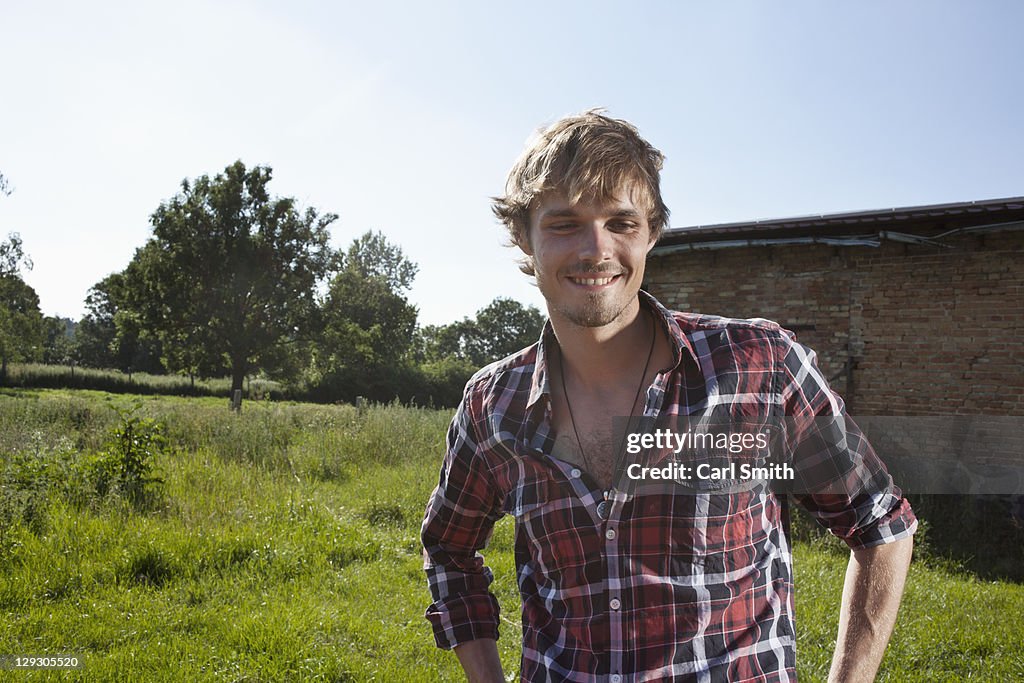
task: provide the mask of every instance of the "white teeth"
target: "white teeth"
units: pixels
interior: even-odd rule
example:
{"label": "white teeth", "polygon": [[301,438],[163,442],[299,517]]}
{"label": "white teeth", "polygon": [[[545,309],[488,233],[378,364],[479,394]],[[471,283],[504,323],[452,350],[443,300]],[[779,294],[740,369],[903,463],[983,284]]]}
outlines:
{"label": "white teeth", "polygon": [[588,286],[601,286],[606,285],[613,281],[614,277],[609,278],[595,279],[591,279],[573,278],[574,281],[580,284]]}

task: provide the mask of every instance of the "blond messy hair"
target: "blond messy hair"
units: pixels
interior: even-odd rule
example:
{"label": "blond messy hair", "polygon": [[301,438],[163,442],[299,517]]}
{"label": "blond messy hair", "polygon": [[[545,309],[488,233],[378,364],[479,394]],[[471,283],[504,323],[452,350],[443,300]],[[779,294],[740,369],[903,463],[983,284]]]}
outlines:
{"label": "blond messy hair", "polygon": [[[605,116],[603,109],[598,108],[560,119],[545,129],[538,129],[508,174],[504,196],[493,198],[492,211],[507,228],[513,245],[529,245],[530,209],[535,199],[543,192],[559,189],[565,192],[571,202],[577,202],[586,197],[608,202],[625,187],[638,194],[633,199],[646,206],[652,241],[658,239],[668,222],[669,212],[661,197],[659,179],[665,156],[641,137],[636,127],[626,121]],[[526,257],[519,267],[527,275],[534,275],[532,259]]]}

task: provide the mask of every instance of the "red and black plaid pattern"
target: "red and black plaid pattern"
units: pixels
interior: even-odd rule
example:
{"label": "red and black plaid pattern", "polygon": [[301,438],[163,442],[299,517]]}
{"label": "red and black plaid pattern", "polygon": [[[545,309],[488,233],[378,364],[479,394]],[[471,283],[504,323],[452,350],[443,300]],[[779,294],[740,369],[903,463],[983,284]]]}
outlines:
{"label": "red and black plaid pattern", "polygon": [[[488,589],[493,578],[481,555],[496,520],[508,513],[516,518],[515,552],[523,612],[522,681],[795,681],[795,656],[792,555],[785,533],[788,498],[763,485],[723,491],[715,481],[653,486],[621,478],[614,489],[607,520],[596,513],[604,494],[578,466],[550,456],[554,442],[550,416],[547,356],[555,344],[549,325],[538,344],[480,371],[472,378],[449,430],[444,463],[422,527],[426,571],[433,601],[427,612],[439,647],[450,648],[473,639],[498,636],[498,603]],[[675,348],[674,367],[660,373],[647,391],[644,417],[663,425],[681,416],[766,425],[783,415],[782,448],[797,472],[794,498],[853,548],[891,542],[914,533],[917,522],[907,502],[818,370],[813,353],[775,323],[670,312],[643,291],[641,301],[656,313]]]}

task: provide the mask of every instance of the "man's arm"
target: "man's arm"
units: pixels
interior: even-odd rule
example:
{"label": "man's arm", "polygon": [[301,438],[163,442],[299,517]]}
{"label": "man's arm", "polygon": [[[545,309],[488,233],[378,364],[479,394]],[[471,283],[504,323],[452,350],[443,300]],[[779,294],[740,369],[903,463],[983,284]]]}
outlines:
{"label": "man's arm", "polygon": [[841,607],[837,643],[828,680],[832,683],[872,682],[875,677],[894,626],[912,553],[912,535],[894,542],[852,550],[846,574]]}
{"label": "man's arm", "polygon": [[486,546],[496,521],[502,516],[502,496],[489,470],[471,412],[472,400],[467,386],[467,393],[448,430],[445,456],[438,483],[428,503],[421,531],[421,539],[424,549],[424,566],[433,601],[425,615],[431,623],[436,645],[447,650],[473,644],[468,650],[458,655],[463,666],[491,663],[492,658],[478,656],[481,647],[476,641],[490,641],[494,662],[498,662],[495,641],[498,637],[499,603],[489,589],[493,577],[478,551]]}
{"label": "man's arm", "polygon": [[468,683],[501,683],[505,681],[495,640],[484,638],[467,642],[455,647],[454,650],[467,676]]}
{"label": "man's arm", "polygon": [[784,333],[779,349],[783,352],[783,413],[786,417],[787,453],[791,455],[797,474],[793,492],[796,499],[820,522],[853,549],[845,579],[837,643],[829,678],[829,682],[873,681],[894,626],[912,551],[912,536],[918,525],[911,507],[856,423],[848,416],[842,398],[830,389],[817,364],[815,352],[797,343],[790,333]]}

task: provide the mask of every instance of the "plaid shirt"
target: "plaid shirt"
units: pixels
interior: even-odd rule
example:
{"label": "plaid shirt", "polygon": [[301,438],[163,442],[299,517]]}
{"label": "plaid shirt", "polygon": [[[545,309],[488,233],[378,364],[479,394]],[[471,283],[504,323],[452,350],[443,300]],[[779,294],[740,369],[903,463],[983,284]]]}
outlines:
{"label": "plaid shirt", "polygon": [[[522,604],[523,640],[522,681],[785,681],[796,680],[792,553],[786,534],[788,497],[762,485],[725,491],[712,482],[652,488],[646,494],[620,476],[605,520],[596,511],[604,495],[587,473],[571,463],[554,457],[547,356],[557,347],[548,323],[539,343],[481,370],[471,379],[447,436],[447,450],[438,484],[429,501],[422,530],[428,581],[434,602],[426,611],[439,647],[450,648],[473,639],[498,637],[498,603],[488,589],[493,577],[480,555],[496,521],[506,513],[516,516],[515,553]],[[816,364],[815,355],[775,323],[759,319],[739,320],[668,311],[643,291],[641,301],[655,312],[674,348],[674,365],[659,373],[647,391],[644,416],[661,424],[678,416],[711,416],[767,425],[775,415],[787,415],[782,444],[804,481],[825,479],[815,468],[837,473],[842,486],[809,488],[792,496],[853,549],[888,543],[915,533],[917,519],[853,421],[839,440],[819,429],[820,416],[845,416],[842,400],[829,389]]]}

